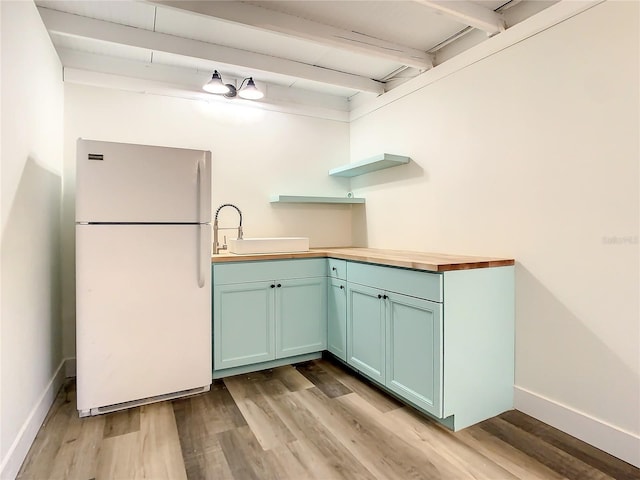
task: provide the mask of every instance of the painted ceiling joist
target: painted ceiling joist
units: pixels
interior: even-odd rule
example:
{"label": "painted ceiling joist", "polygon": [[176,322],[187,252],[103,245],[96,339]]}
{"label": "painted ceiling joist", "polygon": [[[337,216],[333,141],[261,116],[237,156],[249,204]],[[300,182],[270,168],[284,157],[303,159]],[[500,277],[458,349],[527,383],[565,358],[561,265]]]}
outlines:
{"label": "painted ceiling joist", "polygon": [[494,35],[505,30],[506,26],[505,22],[502,16],[490,9],[469,1],[431,0],[413,0],[416,2],[442,13],[459,22],[484,31],[489,35]]}
{"label": "painted ceiling joist", "polygon": [[62,12],[41,7],[37,7],[47,29],[52,33],[86,38],[155,51],[163,52],[243,67],[259,72],[270,72],[338,86],[364,92],[380,94],[384,93],[384,84],[369,78],[257,53],[180,37]]}
{"label": "painted ceiling joist", "polygon": [[223,20],[266,31],[275,32],[312,41],[316,43],[349,51],[390,60],[409,66],[425,70],[433,67],[433,58],[427,52],[390,42],[357,32],[342,29],[257,6],[238,2],[209,2],[184,0],[162,0],[154,1],[150,0],[146,3],[173,8]]}

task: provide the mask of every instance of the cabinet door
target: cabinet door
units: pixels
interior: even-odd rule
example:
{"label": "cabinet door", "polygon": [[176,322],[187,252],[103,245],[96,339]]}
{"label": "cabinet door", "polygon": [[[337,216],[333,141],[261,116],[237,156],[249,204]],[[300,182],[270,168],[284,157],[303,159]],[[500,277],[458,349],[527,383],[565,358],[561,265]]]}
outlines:
{"label": "cabinet door", "polygon": [[275,305],[276,321],[276,358],[281,358],[308,353],[319,352],[326,349],[327,341],[327,277],[318,277],[284,280],[276,282],[276,301]]}
{"label": "cabinet door", "polygon": [[328,282],[327,307],[328,308],[327,317],[327,350],[345,362],[347,359],[346,348],[347,328],[346,323],[347,307],[346,282],[342,280],[331,279]]}
{"label": "cabinet door", "polygon": [[386,344],[387,351],[386,364],[386,387],[437,417],[442,417],[442,304],[403,295],[389,293],[386,302],[387,321]]}
{"label": "cabinet door", "polygon": [[222,285],[214,287],[214,370],[218,370],[266,361],[275,359],[274,324],[274,312],[275,286],[274,282],[252,282],[229,285]]}
{"label": "cabinet door", "polygon": [[384,384],[385,380],[385,326],[384,303],[382,299],[381,291],[365,286],[353,284],[347,284],[347,362],[361,372],[374,380]]}

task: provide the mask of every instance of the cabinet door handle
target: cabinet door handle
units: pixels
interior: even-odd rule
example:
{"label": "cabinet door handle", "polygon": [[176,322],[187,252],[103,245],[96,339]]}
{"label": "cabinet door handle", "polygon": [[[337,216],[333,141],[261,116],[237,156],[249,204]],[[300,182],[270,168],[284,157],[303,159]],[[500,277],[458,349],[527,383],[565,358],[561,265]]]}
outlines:
{"label": "cabinet door handle", "polygon": [[383,295],[379,294],[376,296],[380,299],[383,297],[381,296]]}
{"label": "cabinet door handle", "polygon": [[336,267],[332,267],[332,271],[336,271],[337,273],[337,268]]}
{"label": "cabinet door handle", "polygon": [[387,295],[383,295],[382,299],[383,298],[384,299],[388,299],[389,297]]}
{"label": "cabinet door handle", "polygon": [[271,283],[270,288],[275,288],[275,286],[276,285],[272,284]]}
{"label": "cabinet door handle", "polygon": [[277,284],[277,288],[281,288],[283,286],[281,284]]}
{"label": "cabinet door handle", "polygon": [[342,285],[339,286],[340,289],[344,289],[344,286]]}

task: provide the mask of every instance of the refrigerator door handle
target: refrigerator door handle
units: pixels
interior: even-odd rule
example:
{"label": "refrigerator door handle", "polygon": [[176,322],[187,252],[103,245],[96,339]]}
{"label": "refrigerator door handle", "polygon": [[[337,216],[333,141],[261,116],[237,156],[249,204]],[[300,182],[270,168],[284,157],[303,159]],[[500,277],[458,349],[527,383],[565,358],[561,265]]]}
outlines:
{"label": "refrigerator door handle", "polygon": [[205,287],[205,274],[207,267],[207,262],[210,261],[208,254],[209,245],[207,232],[206,228],[210,228],[210,224],[199,224],[199,230],[200,228],[198,239],[198,284],[199,288]]}
{"label": "refrigerator door handle", "polygon": [[198,223],[205,223],[210,220],[203,219],[203,215],[206,210],[205,201],[204,189],[203,180],[204,182],[203,175],[206,170],[204,158],[199,158],[197,166],[197,187],[198,203],[197,207]]}

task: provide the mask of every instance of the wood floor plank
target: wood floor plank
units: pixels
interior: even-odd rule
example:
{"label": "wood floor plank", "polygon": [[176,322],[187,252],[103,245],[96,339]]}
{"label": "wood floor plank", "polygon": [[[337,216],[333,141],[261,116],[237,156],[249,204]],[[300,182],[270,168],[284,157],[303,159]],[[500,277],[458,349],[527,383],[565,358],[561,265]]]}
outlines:
{"label": "wood floor plank", "polygon": [[46,478],[50,475],[52,466],[63,444],[69,425],[69,420],[75,409],[74,404],[67,401],[63,392],[60,392],[56,398],[45,419],[16,478],[21,479],[37,479]]}
{"label": "wood floor plank", "polygon": [[214,381],[210,391],[198,395],[171,401],[181,437],[188,435],[195,439],[193,446],[214,434],[246,425],[246,421],[230,393],[222,381]]}
{"label": "wood floor plank", "polygon": [[97,462],[97,468],[96,479],[140,479],[144,478],[142,466],[142,461],[140,453],[141,432],[132,432],[132,433],[115,437],[110,437],[103,440]]}
{"label": "wood floor plank", "polygon": [[[41,455],[29,453],[17,479],[80,479],[84,480],[96,477],[98,452],[102,442],[105,422],[104,416],[79,419],[76,408],[76,395],[75,384],[67,382],[57,397],[34,443],[32,450],[38,448],[42,439],[46,443],[45,452],[52,452],[56,442],[60,442],[51,464],[46,464],[46,453]],[[35,468],[30,458],[40,458],[42,469]],[[62,437],[43,438],[54,432],[62,433]],[[61,425],[60,421],[66,422],[66,426],[61,431],[56,428]],[[53,420],[54,415],[58,417],[57,421]]]}
{"label": "wood floor plank", "polygon": [[440,425],[426,418],[415,410],[409,407],[404,407],[383,414],[397,429],[398,434],[403,436],[410,443],[417,441],[421,442],[425,447],[434,450],[454,467],[464,472],[464,477],[488,480],[501,479],[516,479],[514,475],[481,453],[469,447],[456,439],[455,433],[450,432]]}
{"label": "wood floor plank", "polygon": [[[339,401],[350,410],[355,418],[368,417],[387,430],[389,435],[397,436],[405,442],[413,447],[432,463],[443,479],[481,478],[483,474],[467,467],[460,462],[451,460],[448,456],[435,445],[425,439],[425,435],[416,435],[415,432],[420,429],[433,429],[440,428],[425,418],[414,417],[414,425],[406,429],[406,424],[397,422],[395,418],[389,416],[377,410],[374,406],[358,395],[348,395],[340,397]],[[492,474],[503,474],[500,470],[492,469]]]}
{"label": "wood floor plank", "polygon": [[314,386],[305,376],[301,374],[299,370],[292,365],[280,367],[273,370],[275,378],[278,378],[287,389],[292,392],[310,388]]}
{"label": "wood floor plank", "polygon": [[[254,382],[247,382],[245,376],[238,376],[225,378],[225,384],[238,407],[263,449],[267,450],[278,447],[296,439],[287,428],[279,417],[272,409],[265,396],[256,386]],[[273,378],[274,383],[280,381]]]}
{"label": "wood floor plank", "polygon": [[61,478],[66,480],[73,479],[87,479],[94,478],[97,473],[97,461],[104,434],[105,419],[101,417],[92,417],[85,419],[78,418],[75,409],[69,420],[69,426],[60,449],[49,474],[46,478],[54,479]]}
{"label": "wood floor plank", "polygon": [[340,382],[353,392],[357,394],[368,402],[376,407],[380,412],[385,412],[403,407],[402,403],[382,391],[365,378],[354,373],[346,369],[346,367],[339,365],[336,360],[324,360],[322,364],[324,369]]}
{"label": "wood floor plank", "polygon": [[104,438],[116,436],[131,433],[140,430],[140,410],[136,408],[131,408],[126,410],[110,413],[105,415]]}
{"label": "wood floor plank", "polygon": [[348,449],[376,478],[399,479],[438,479],[443,478],[439,471],[423,454],[401,439],[376,423],[370,417],[355,415],[353,409],[345,407],[342,403],[335,400],[329,399],[316,389],[310,389],[298,393],[304,400],[306,405],[318,421],[326,425],[338,439],[344,448]]}
{"label": "wood floor plank", "polygon": [[[234,427],[218,429],[215,420],[208,423],[209,417],[209,412],[205,401],[204,394],[192,397],[173,401],[172,406],[174,413],[182,454],[186,465],[192,456],[193,457],[201,455],[206,451],[215,447],[217,442],[215,434],[229,429]],[[221,412],[220,418],[225,418],[225,414]]]}
{"label": "wood floor plank", "polygon": [[[290,444],[294,442],[290,442],[285,446],[280,446],[268,452],[264,459],[265,467],[274,472],[277,479],[286,480],[298,480],[307,479],[311,480],[317,478],[312,474],[313,470],[308,470],[304,464],[300,461],[299,457],[294,454],[294,450],[290,448]],[[330,478],[325,476],[323,480]]]}
{"label": "wood floor plank", "polygon": [[519,411],[513,410],[500,415],[500,418],[529,433],[562,450],[608,475],[620,480],[640,480],[640,475],[637,468],[605,452],[583,442],[549,425],[539,421]]}
{"label": "wood floor plank", "polygon": [[161,402],[140,407],[140,430],[126,434],[104,438],[99,452],[96,478],[115,479],[187,480],[172,408],[169,402]]}
{"label": "wood floor plank", "polygon": [[472,449],[476,451],[511,473],[518,478],[529,480],[567,480],[565,477],[543,465],[524,453],[490,434],[483,429],[474,426],[455,433],[456,439],[462,442]]}
{"label": "wood floor plank", "polygon": [[307,478],[318,478],[373,479],[374,477],[351,453],[348,449],[344,449],[334,434],[308,410],[298,391],[290,394],[267,398],[274,410],[298,440],[287,445],[290,450],[305,468],[308,473]]}
{"label": "wood floor plank", "polygon": [[186,480],[186,472],[180,444],[176,422],[170,402],[160,402],[140,407],[140,431],[142,446],[143,478],[179,480]]}
{"label": "wood floor plank", "polygon": [[334,398],[351,393],[351,390],[344,385],[333,376],[323,369],[323,364],[315,361],[301,363],[296,365],[297,370],[303,375],[329,398]]}
{"label": "wood floor plank", "polygon": [[270,462],[265,461],[266,456],[271,453],[263,450],[249,426],[245,426],[223,432],[218,435],[219,441],[234,479],[239,480],[266,480],[277,479],[278,477],[274,471],[268,468]]}
{"label": "wood floor plank", "polygon": [[609,476],[574,457],[562,450],[498,417],[494,417],[482,423],[480,427],[500,439],[525,453],[544,465],[571,480],[610,480],[614,477]]}
{"label": "wood floor plank", "polygon": [[372,475],[364,477],[357,475],[353,476],[349,474],[350,469],[346,468],[342,468],[343,463],[336,457],[327,456],[323,456],[316,444],[305,440],[296,440],[287,444],[287,448],[297,460],[304,470],[304,474],[297,479],[320,480],[324,480],[331,479],[336,480],[359,479],[364,478],[369,479],[373,479]]}
{"label": "wood floor plank", "polygon": [[207,441],[208,447],[205,449],[199,447],[198,453],[192,454],[184,458],[186,473],[188,480],[214,479],[221,480],[229,480],[233,479],[233,475],[225,457],[217,435],[213,434],[211,439]]}
{"label": "wood floor plank", "polygon": [[232,479],[232,474],[227,464],[216,434],[225,431],[247,425],[245,420],[226,387],[222,381],[214,381],[210,391],[202,394],[173,401],[172,404],[187,476],[191,480],[211,478],[222,479]]}

